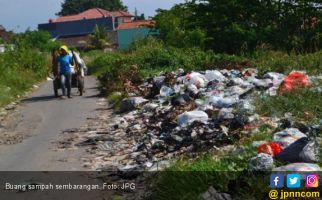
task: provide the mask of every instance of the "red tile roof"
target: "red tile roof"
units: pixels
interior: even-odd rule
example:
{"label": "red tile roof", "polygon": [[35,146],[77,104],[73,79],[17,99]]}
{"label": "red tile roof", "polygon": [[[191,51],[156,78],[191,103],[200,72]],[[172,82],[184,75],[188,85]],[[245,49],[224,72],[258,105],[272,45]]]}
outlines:
{"label": "red tile roof", "polygon": [[138,20],[140,21],[127,22],[120,24],[117,29],[119,30],[126,29],[131,29],[138,28],[146,26],[151,27],[155,26],[155,22],[152,20]]}
{"label": "red tile roof", "polygon": [[94,9],[90,9],[76,15],[65,16],[59,17],[56,19],[50,19],[49,22],[51,23],[64,22],[71,21],[75,21],[85,19],[92,19],[106,17],[112,17],[110,16],[119,17],[132,17],[134,16],[129,13],[124,11],[108,11],[103,9],[97,8],[92,8]]}

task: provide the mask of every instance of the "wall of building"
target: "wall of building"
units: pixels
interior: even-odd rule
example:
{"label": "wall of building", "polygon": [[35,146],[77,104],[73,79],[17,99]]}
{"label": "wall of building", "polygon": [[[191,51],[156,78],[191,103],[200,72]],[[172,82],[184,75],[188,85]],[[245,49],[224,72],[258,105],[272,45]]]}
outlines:
{"label": "wall of building", "polygon": [[58,37],[76,35],[87,35],[92,33],[96,25],[106,27],[107,30],[113,30],[113,21],[112,17],[105,17],[107,18],[91,19],[86,19],[82,20],[65,22],[53,23],[39,24],[38,27],[39,30],[43,30],[47,31],[51,34],[53,38]]}
{"label": "wall of building", "polygon": [[127,49],[130,45],[130,44],[134,42],[135,40],[144,38],[152,34],[151,31],[151,29],[146,27],[142,27],[142,28],[131,29],[127,29],[117,30],[118,48],[119,49],[123,50]]}
{"label": "wall of building", "polygon": [[4,53],[5,51],[5,45],[0,44],[0,53]]}

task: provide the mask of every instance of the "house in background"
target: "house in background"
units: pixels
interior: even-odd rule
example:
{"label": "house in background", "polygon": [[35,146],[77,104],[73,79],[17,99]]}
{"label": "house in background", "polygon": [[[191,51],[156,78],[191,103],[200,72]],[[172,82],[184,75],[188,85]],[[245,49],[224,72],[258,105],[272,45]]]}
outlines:
{"label": "house in background", "polygon": [[126,22],[122,24],[119,25],[116,31],[117,32],[118,48],[119,49],[123,50],[128,48],[135,40],[144,38],[150,35],[154,35],[158,33],[153,31],[153,29],[155,26],[155,22],[151,20],[140,20],[138,21]]}
{"label": "house in background", "polygon": [[127,12],[121,11],[107,11],[103,9],[98,8],[94,8],[85,11],[76,15],[65,16],[54,19],[49,19],[49,23],[41,24],[37,25],[39,30],[44,30],[49,32],[53,38],[57,39],[70,46],[79,47],[84,47],[89,41],[89,35],[93,33],[95,26],[104,26],[106,29],[106,31],[114,31],[121,23],[133,21],[132,20],[134,16]]}
{"label": "house in background", "polygon": [[6,30],[1,24],[0,26],[0,53],[3,53],[5,51],[6,47],[6,45],[1,43],[5,42],[3,43],[9,43],[10,41],[11,34],[8,32]]}
{"label": "house in background", "polygon": [[134,16],[127,12],[121,11],[109,11],[98,8],[94,8],[75,15],[65,16],[54,19],[49,19],[49,23],[38,25],[38,29],[48,31],[51,35],[54,38],[61,41],[67,45],[79,48],[84,48],[90,43],[90,35],[93,33],[96,26],[104,26],[106,29],[106,33],[108,36],[109,42],[114,48],[125,49],[136,39],[142,38],[150,34],[151,27],[155,25],[152,20],[146,20],[134,21]]}
{"label": "house in background", "polygon": [[12,35],[8,32],[6,30],[1,24],[0,27],[0,37],[3,41],[7,43],[8,42],[10,41],[10,35]]}

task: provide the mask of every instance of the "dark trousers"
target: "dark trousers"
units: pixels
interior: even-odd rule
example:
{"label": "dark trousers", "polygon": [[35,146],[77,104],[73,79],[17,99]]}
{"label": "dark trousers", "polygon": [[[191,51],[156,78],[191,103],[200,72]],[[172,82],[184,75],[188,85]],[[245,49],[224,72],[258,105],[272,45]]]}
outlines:
{"label": "dark trousers", "polygon": [[62,95],[65,96],[66,96],[66,86],[67,88],[67,96],[70,97],[71,93],[71,84],[72,74],[70,73],[63,73],[65,74],[61,74],[61,83]]}

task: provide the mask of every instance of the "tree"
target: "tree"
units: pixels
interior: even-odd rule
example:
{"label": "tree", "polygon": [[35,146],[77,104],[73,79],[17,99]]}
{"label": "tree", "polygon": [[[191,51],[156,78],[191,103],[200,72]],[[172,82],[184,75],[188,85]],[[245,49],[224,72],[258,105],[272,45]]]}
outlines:
{"label": "tree", "polygon": [[321,37],[322,23],[321,0],[313,1],[309,0],[212,0],[192,0],[175,6],[169,10],[159,10],[154,18],[160,32],[160,36],[166,44],[178,47],[186,47],[195,46],[214,50],[215,52],[236,53],[250,52],[255,50],[259,46],[266,44],[274,49],[285,50],[289,52],[294,51],[298,53],[313,52],[322,48]]}
{"label": "tree", "polygon": [[96,49],[103,49],[109,45],[108,43],[108,39],[106,30],[104,26],[98,26],[96,25],[93,33],[90,37],[90,41],[92,46]]}
{"label": "tree", "polygon": [[37,49],[41,51],[49,51],[53,49],[58,48],[60,44],[59,42],[56,42],[51,39],[51,35],[46,31],[32,31],[28,29],[23,33],[15,34],[13,37],[13,43],[19,47],[24,48]]}
{"label": "tree", "polygon": [[62,9],[61,10],[57,15],[62,16],[78,14],[79,13],[92,8],[100,8],[111,11],[120,10],[127,11],[127,7],[123,5],[122,1],[120,0],[64,0],[61,5]]}
{"label": "tree", "polygon": [[157,27],[156,27],[160,32],[159,37],[167,44],[172,46],[181,47],[199,47],[203,48],[206,41],[206,34],[203,28],[195,23],[195,18],[192,17],[192,9],[189,4],[180,4],[175,6],[170,10],[163,10],[161,9],[157,10],[157,14],[154,19],[156,21]]}
{"label": "tree", "polygon": [[143,12],[140,16],[138,13],[137,9],[135,8],[134,16],[135,14],[134,19],[134,21],[143,20],[145,20],[145,15]]}

